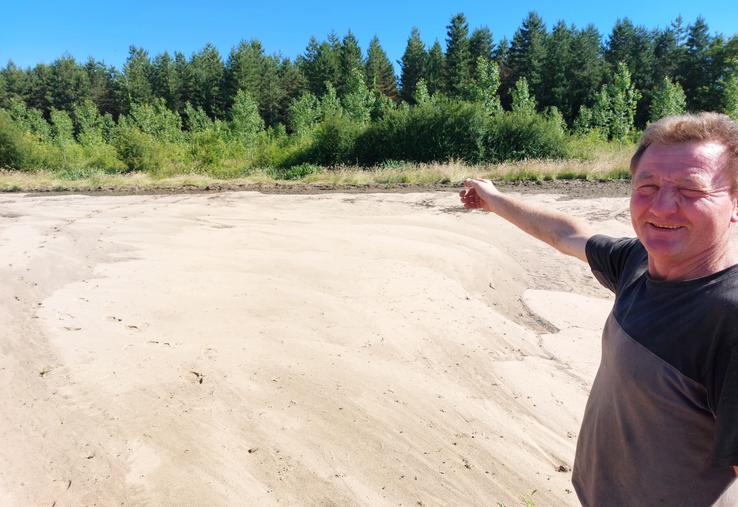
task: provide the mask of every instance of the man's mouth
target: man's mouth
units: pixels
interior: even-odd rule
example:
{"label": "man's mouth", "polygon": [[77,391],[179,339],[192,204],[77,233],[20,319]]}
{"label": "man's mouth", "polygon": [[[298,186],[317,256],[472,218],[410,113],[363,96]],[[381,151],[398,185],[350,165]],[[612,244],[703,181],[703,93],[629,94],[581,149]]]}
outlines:
{"label": "man's mouth", "polygon": [[674,230],[682,228],[682,226],[677,225],[663,224],[659,224],[651,222],[648,222],[649,225],[657,229],[662,230]]}

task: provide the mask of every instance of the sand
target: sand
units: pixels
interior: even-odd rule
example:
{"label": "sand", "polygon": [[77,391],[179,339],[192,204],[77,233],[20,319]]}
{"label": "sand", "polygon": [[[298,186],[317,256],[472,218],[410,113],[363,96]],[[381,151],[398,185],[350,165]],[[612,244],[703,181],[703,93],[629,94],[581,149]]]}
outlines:
{"label": "sand", "polygon": [[[613,300],[580,261],[560,255],[491,214],[461,209],[455,193],[279,195],[232,193],[129,196],[0,195],[0,505],[367,505],[521,505],[530,498],[539,506],[578,505],[570,480],[576,440],[587,395],[599,361],[600,331]],[[542,194],[522,197],[586,218],[602,232],[620,236],[630,232],[626,198],[570,199]]]}

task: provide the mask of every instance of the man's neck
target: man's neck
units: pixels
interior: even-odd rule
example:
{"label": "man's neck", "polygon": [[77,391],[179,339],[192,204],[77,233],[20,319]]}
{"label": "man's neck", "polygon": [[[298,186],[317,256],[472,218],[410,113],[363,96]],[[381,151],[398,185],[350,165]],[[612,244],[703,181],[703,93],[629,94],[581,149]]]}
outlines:
{"label": "man's neck", "polygon": [[687,259],[678,263],[666,261],[659,262],[659,260],[649,257],[648,264],[648,271],[652,278],[667,281],[679,281],[690,280],[709,276],[732,266],[738,264],[738,252],[731,248],[729,251],[715,252],[714,255],[702,256],[698,259]]}

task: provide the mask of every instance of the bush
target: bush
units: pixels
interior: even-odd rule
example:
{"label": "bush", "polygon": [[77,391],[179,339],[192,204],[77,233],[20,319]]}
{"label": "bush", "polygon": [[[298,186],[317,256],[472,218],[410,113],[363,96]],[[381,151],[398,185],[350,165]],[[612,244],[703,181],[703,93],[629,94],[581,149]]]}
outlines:
{"label": "bush", "polygon": [[556,118],[549,118],[536,114],[527,114],[505,113],[489,119],[488,133],[485,142],[485,150],[486,160],[493,162],[500,162],[508,160],[541,159],[558,159],[567,157],[567,137]]}
{"label": "bush", "polygon": [[485,160],[485,139],[487,123],[487,117],[482,105],[439,98],[426,101],[415,107],[390,111],[380,120],[371,125],[357,142],[357,158],[362,165],[375,165],[384,160],[393,159],[400,159],[418,162],[446,161],[452,159],[459,159],[472,163]]}
{"label": "bush", "polygon": [[324,169],[316,164],[305,163],[285,168],[281,168],[271,171],[272,176],[279,179],[288,180],[294,180],[301,179],[311,174],[320,172]]}
{"label": "bush", "polygon": [[21,131],[13,121],[8,113],[0,109],[0,167],[5,167],[15,169],[24,169],[24,155],[25,149],[23,135]]}
{"label": "bush", "polygon": [[351,164],[356,162],[355,148],[357,139],[361,133],[362,127],[341,116],[332,116],[323,121],[317,128],[312,145],[306,154],[309,162],[327,166],[333,166],[341,164]]}
{"label": "bush", "polygon": [[115,138],[115,146],[119,157],[123,162],[129,171],[140,171],[153,172],[159,169],[162,165],[162,154],[154,138],[150,135],[146,134],[135,128],[129,127],[124,127],[119,129]]}
{"label": "bush", "polygon": [[191,141],[190,152],[193,159],[206,167],[210,167],[220,164],[225,157],[227,148],[225,143],[215,131],[211,128],[201,132],[194,133],[191,137]]}

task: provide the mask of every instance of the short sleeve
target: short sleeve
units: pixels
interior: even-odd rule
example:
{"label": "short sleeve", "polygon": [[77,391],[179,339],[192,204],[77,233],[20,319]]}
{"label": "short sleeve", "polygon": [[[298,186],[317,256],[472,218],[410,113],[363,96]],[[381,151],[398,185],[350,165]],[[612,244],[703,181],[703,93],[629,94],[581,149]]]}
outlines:
{"label": "short sleeve", "polygon": [[585,250],[588,262],[595,277],[603,286],[617,294],[621,276],[629,259],[640,244],[636,238],[614,238],[603,235],[594,235],[588,240]]}
{"label": "short sleeve", "polygon": [[713,451],[713,461],[715,465],[721,467],[738,466],[738,347],[733,347],[730,359],[727,363],[727,367],[722,377],[722,382],[718,382],[719,389],[718,402],[716,413],[715,445]]}

